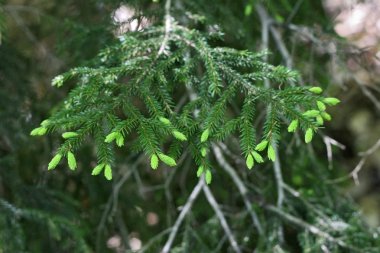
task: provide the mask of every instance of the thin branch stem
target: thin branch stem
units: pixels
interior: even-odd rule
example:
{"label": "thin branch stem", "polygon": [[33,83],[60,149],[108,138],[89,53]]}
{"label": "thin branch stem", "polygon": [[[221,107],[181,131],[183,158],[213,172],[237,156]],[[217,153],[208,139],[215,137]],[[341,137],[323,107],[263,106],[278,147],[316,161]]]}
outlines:
{"label": "thin branch stem", "polygon": [[[262,48],[263,50],[267,50],[269,47],[269,29],[271,21],[266,14],[266,12],[262,5],[261,4],[257,4],[256,6],[256,10],[259,16],[261,22]],[[269,88],[270,86],[269,80],[265,78],[264,83],[266,88]],[[268,56],[266,53],[263,58],[264,63],[265,62],[268,62]]]}
{"label": "thin branch stem", "polygon": [[198,183],[194,188],[188,199],[186,203],[182,209],[180,214],[175,222],[174,226],[172,228],[168,239],[163,248],[161,252],[164,253],[169,253],[172,245],[177,234],[180,226],[188,213],[191,209],[193,204],[197,198],[202,188],[205,183],[203,177],[201,177]]}
{"label": "thin branch stem", "polygon": [[236,253],[241,253],[241,251],[237,243],[225,218],[223,213],[220,208],[215,198],[207,185],[208,184],[203,184],[203,190],[208,201],[214,210],[228,238],[233,249]]}
{"label": "thin branch stem", "polygon": [[171,32],[172,20],[171,13],[170,15],[171,0],[166,0],[165,7],[165,33],[163,41],[160,47],[158,52],[158,56],[160,56],[164,51],[166,47],[169,40],[170,32]]}
{"label": "thin branch stem", "polygon": [[358,164],[355,167],[348,175],[336,179],[330,180],[329,179],[328,183],[337,183],[342,182],[352,177],[356,185],[358,185],[360,184],[358,175],[365,163],[369,156],[373,154],[376,150],[380,148],[380,138],[372,147],[367,150],[363,152],[361,152],[358,154],[362,157]]}
{"label": "thin branch stem", "polygon": [[332,145],[334,145],[342,149],[343,151],[346,147],[345,146],[334,139],[328,136],[322,135],[323,136],[323,140],[326,146],[328,162],[329,162],[329,169],[332,169],[333,163]]}
{"label": "thin branch stem", "polygon": [[275,148],[276,160],[275,158],[274,165],[274,169],[277,186],[278,190],[277,203],[277,207],[282,208],[284,200],[284,191],[283,186],[284,188],[284,183],[281,170],[281,165],[279,159],[278,150],[279,149]]}
{"label": "thin branch stem", "polygon": [[260,222],[255,212],[252,207],[251,201],[248,198],[248,191],[245,185],[236,172],[232,167],[226,160],[222,153],[222,151],[217,145],[213,145],[212,148],[213,151],[217,161],[222,168],[226,171],[233,180],[233,181],[238,189],[243,199],[245,205],[251,217],[253,223],[256,227],[259,234],[263,235],[263,230]]}
{"label": "thin branch stem", "polygon": [[306,222],[290,214],[283,211],[275,206],[271,205],[268,205],[264,208],[276,214],[285,220],[306,230],[313,234],[325,239],[329,241],[337,244],[342,247],[357,251],[357,252],[361,252],[360,250],[355,247],[348,245],[343,241],[339,239],[335,238],[328,233],[325,232],[321,230],[317,227]]}

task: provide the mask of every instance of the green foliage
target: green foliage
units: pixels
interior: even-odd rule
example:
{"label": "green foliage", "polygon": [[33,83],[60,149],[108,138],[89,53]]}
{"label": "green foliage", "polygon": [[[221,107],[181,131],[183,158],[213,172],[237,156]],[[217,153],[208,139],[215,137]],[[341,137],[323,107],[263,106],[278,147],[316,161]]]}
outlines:
{"label": "green foliage", "polygon": [[258,144],[255,149],[255,150],[259,151],[263,151],[267,146],[268,145],[268,141],[266,140],[264,140]]}
{"label": "green foliage", "polygon": [[[306,141],[310,142],[310,131],[316,131],[322,124],[313,119],[321,114],[314,108],[320,100],[329,105],[335,105],[336,99],[319,97],[322,90],[318,87],[299,87],[285,86],[281,89],[266,88],[254,81],[267,79],[282,83],[295,81],[296,73],[281,66],[273,66],[262,61],[263,54],[218,47],[213,48],[208,43],[208,38],[196,30],[189,30],[182,26],[174,25],[168,46],[176,49],[163,55],[157,53],[162,41],[163,27],[152,27],[140,33],[128,33],[120,37],[120,42],[113,46],[105,49],[100,53],[93,66],[75,68],[53,79],[52,85],[60,87],[70,80],[75,80],[77,85],[70,93],[63,106],[47,120],[41,130],[33,130],[32,134],[42,135],[46,132],[73,131],[64,133],[67,139],[60,148],[62,153],[79,148],[85,136],[91,135],[104,129],[110,129],[100,149],[106,149],[115,140],[118,147],[124,146],[124,137],[134,140],[134,150],[142,150],[153,159],[152,168],[157,168],[157,163],[154,154],[158,154],[161,161],[170,166],[175,166],[176,162],[172,157],[162,154],[162,148],[170,134],[180,141],[187,141],[194,145],[199,140],[202,145],[216,137],[222,142],[232,134],[239,121],[241,125],[241,144],[243,153],[247,155],[247,167],[253,167],[253,158],[250,154],[255,147],[254,113],[257,103],[264,102],[269,111],[263,130],[263,141],[256,146],[256,151],[263,151],[269,143],[277,143],[280,137],[281,117],[297,122],[302,129],[308,129]],[[191,105],[192,101],[182,107],[178,113],[173,112],[173,93],[186,90],[185,84],[190,85],[199,98],[199,103],[189,111],[181,110]],[[241,114],[232,119],[226,115],[226,109],[230,100],[245,97]],[[274,162],[275,158],[273,146],[268,146],[268,158]],[[68,155],[70,169],[76,168],[71,151]],[[199,64],[204,66],[204,74],[200,76],[195,68]],[[200,111],[199,117],[186,117],[186,123],[182,121],[189,113],[194,114],[196,110]],[[207,146],[202,146],[201,155],[205,160]],[[189,139],[185,135],[195,136],[199,134],[201,137]],[[128,77],[127,86],[120,81]],[[137,136],[129,136],[133,131],[138,132]],[[139,101],[144,107],[134,106]],[[293,122],[292,133],[296,129]],[[156,86],[157,81],[163,85]],[[109,156],[106,160],[114,159]],[[183,129],[184,133],[176,129]],[[184,77],[191,76],[190,80]]]}
{"label": "green foliage", "polygon": [[297,130],[298,124],[298,120],[296,119],[294,120],[292,120],[288,127],[288,132],[295,132],[296,128]]}
{"label": "green foliage", "polygon": [[175,129],[172,133],[175,138],[181,141],[187,141],[187,137],[182,133],[176,130]]}
{"label": "green foliage", "polygon": [[276,158],[276,154],[274,149],[272,145],[269,145],[268,148],[267,153],[269,160],[274,161],[275,161]]}
{"label": "green foliage", "polygon": [[253,152],[251,153],[255,161],[259,163],[263,163],[264,161],[261,155],[255,151],[251,151]]}
{"label": "green foliage", "polygon": [[67,159],[69,167],[71,170],[75,170],[77,166],[77,165],[75,157],[73,153],[69,151],[67,154]]}
{"label": "green foliage", "polygon": [[48,170],[55,169],[56,167],[59,163],[62,157],[62,155],[58,153],[59,154],[56,154],[50,162],[48,166]]}
{"label": "green foliage", "polygon": [[201,135],[201,141],[202,143],[207,141],[208,139],[210,130],[208,129],[207,129],[203,131]]}
{"label": "green foliage", "polygon": [[246,164],[248,168],[248,169],[252,169],[252,168],[254,165],[254,160],[252,155],[250,154],[249,154],[246,159]]}
{"label": "green foliage", "polygon": [[314,134],[313,131],[314,130],[310,128],[306,130],[305,137],[305,142],[307,143],[311,142],[312,139]]}
{"label": "green foliage", "polygon": [[174,159],[171,157],[161,153],[159,154],[158,155],[159,159],[163,162],[169,166],[173,166],[172,167],[177,165]]}
{"label": "green foliage", "polygon": [[66,132],[62,134],[62,137],[65,139],[76,137],[78,136],[78,134],[74,132]]}
{"label": "green foliage", "polygon": [[102,163],[102,164],[97,165],[93,170],[91,174],[92,175],[99,175],[105,166],[106,165]]}
{"label": "green foliage", "polygon": [[317,94],[321,94],[323,90],[321,89],[323,88],[317,87],[313,87],[309,89],[309,91],[314,93]]}
{"label": "green foliage", "polygon": [[197,177],[199,177],[203,174],[204,170],[204,168],[202,165],[198,167],[197,173]]}
{"label": "green foliage", "polygon": [[150,164],[151,164],[151,168],[155,170],[156,169],[158,168],[158,162],[159,164],[158,156],[155,154],[154,153],[151,157]]}
{"label": "green foliage", "polygon": [[325,98],[323,99],[323,103],[324,103],[331,106],[338,105],[336,104],[340,103],[340,100],[336,98],[328,97],[329,98]]}
{"label": "green foliage", "polygon": [[47,128],[46,128],[42,126],[37,128],[36,128],[31,131],[30,135],[33,136],[40,136],[44,135],[47,131]]}
{"label": "green foliage", "polygon": [[112,178],[112,170],[110,165],[108,164],[106,164],[104,170],[104,175],[107,180],[111,180]]}
{"label": "green foliage", "polygon": [[210,169],[206,170],[205,175],[205,179],[207,184],[210,184],[212,180],[212,174],[210,170],[208,170]]}

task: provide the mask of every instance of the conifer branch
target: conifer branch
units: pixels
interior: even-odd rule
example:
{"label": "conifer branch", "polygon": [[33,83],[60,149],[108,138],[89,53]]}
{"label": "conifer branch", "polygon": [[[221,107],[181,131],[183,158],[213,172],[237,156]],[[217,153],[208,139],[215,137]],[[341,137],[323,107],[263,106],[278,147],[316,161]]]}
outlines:
{"label": "conifer branch", "polygon": [[[254,161],[253,155],[259,164],[264,160],[255,150],[254,112],[256,104],[264,102],[268,112],[265,122],[260,152],[267,148],[268,159],[276,161],[276,147],[281,134],[281,117],[292,120],[291,132],[295,131],[298,125],[306,132],[305,141],[311,141],[313,134],[323,122],[322,117],[331,118],[325,111],[327,105],[335,105],[340,100],[320,97],[321,88],[317,87],[307,88],[291,87],[275,90],[269,86],[271,80],[281,83],[293,82],[298,74],[281,66],[272,66],[266,62],[266,53],[254,53],[226,48],[214,48],[209,45],[206,36],[197,31],[188,29],[173,23],[170,28],[170,34],[175,34],[185,40],[174,39],[170,42],[176,43],[176,50],[165,57],[154,57],[154,49],[161,46],[153,40],[159,41],[163,30],[156,27],[138,33],[126,34],[124,39],[112,49],[101,51],[100,57],[107,60],[106,53],[116,53],[115,48],[125,53],[111,63],[102,60],[97,67],[85,67],[75,68],[53,79],[53,85],[59,87],[69,80],[77,80],[78,86],[71,91],[64,107],[30,133],[34,135],[42,135],[48,132],[64,130],[76,135],[66,140],[59,150],[60,156],[77,149],[86,135],[95,135],[99,164],[94,169],[92,174],[97,175],[103,170],[107,179],[112,179],[112,141],[122,148],[130,132],[136,131],[135,141],[132,147],[134,151],[143,151],[150,157],[152,169],[156,169],[159,164],[158,159],[170,166],[175,166],[176,162],[172,157],[162,153],[160,148],[167,135],[172,136],[177,142],[173,142],[172,151],[176,159],[181,151],[178,141],[185,142],[189,140],[186,135],[200,134],[200,143],[194,143],[201,154],[192,152],[192,156],[200,168],[207,174],[207,178],[211,181],[211,174],[207,151],[211,140],[223,141],[234,133],[240,123],[240,138],[242,150],[247,160],[247,167],[252,168]],[[173,94],[184,86],[199,98],[183,105],[183,111],[173,112],[174,103]],[[236,119],[232,119],[226,115],[227,108],[232,105],[231,101],[238,96],[239,87],[245,97],[242,110]],[[127,85],[119,84],[117,79],[128,77]],[[275,163],[277,180],[282,180],[279,174],[279,163]],[[258,80],[265,80],[266,88],[254,83]],[[279,204],[282,203],[281,182],[279,182]],[[204,70],[199,76],[196,66],[201,66]],[[55,167],[59,162],[57,157],[49,168]],[[166,1],[166,10],[170,11],[170,1]],[[187,57],[189,50],[195,54],[192,58]],[[148,70],[141,71],[141,67],[148,65]],[[132,43],[131,47],[124,43]],[[309,111],[302,113],[304,108]],[[318,105],[319,110],[313,109]],[[75,163],[71,162],[72,169]],[[189,40],[193,43],[183,42]]]}

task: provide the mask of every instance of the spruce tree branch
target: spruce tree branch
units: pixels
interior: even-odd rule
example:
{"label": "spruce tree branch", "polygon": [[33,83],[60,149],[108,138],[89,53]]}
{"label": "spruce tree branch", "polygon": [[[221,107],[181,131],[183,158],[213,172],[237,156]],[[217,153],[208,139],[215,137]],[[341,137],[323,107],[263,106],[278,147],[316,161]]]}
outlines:
{"label": "spruce tree branch", "polygon": [[203,184],[203,190],[208,201],[214,210],[228,238],[233,249],[236,253],[241,253],[241,251],[239,247],[225,218],[223,213],[220,208],[216,200],[207,184]]}
{"label": "spruce tree branch", "polygon": [[[202,187],[206,197],[208,201],[213,208],[229,240],[231,245],[235,252],[240,253],[241,253],[240,249],[235,239],[221,210],[220,210],[219,206],[209,188],[204,182],[204,175],[202,175],[200,179],[203,183]],[[191,87],[192,86],[187,86],[187,89],[189,93],[190,100],[192,101],[196,99],[197,99],[197,95]],[[199,112],[197,111],[193,113],[195,117],[198,117]],[[165,253],[167,252],[162,252]]]}
{"label": "spruce tree branch", "polygon": [[166,0],[165,7],[165,33],[163,41],[160,47],[158,52],[158,56],[160,56],[164,51],[167,45],[169,40],[170,34],[172,27],[172,18],[170,12],[171,4],[171,0]]}
{"label": "spruce tree branch", "polygon": [[169,253],[175,238],[178,232],[179,228],[187,214],[189,213],[191,209],[193,204],[197,198],[202,188],[205,183],[203,177],[201,177],[198,182],[198,183],[194,188],[188,199],[186,203],[182,209],[180,214],[175,222],[175,223],[171,230],[169,237],[164,246],[161,252],[162,253]]}
{"label": "spruce tree branch", "polygon": [[258,218],[256,213],[252,207],[251,201],[248,198],[248,190],[245,186],[243,182],[232,166],[227,162],[223,154],[222,155],[222,150],[217,145],[213,144],[212,149],[216,158],[217,161],[222,168],[229,174],[239,191],[242,197],[247,210],[249,213],[251,217],[253,223],[256,227],[259,234],[262,235],[263,231],[262,226]]}

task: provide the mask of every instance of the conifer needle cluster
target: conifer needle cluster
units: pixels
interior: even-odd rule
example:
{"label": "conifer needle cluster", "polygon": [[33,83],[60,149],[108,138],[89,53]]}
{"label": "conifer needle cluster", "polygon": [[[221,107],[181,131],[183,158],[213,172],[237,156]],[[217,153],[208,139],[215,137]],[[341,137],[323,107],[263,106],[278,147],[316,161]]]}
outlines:
{"label": "conifer needle cluster", "polygon": [[[279,142],[284,128],[289,132],[302,131],[306,143],[311,142],[316,131],[332,118],[326,111],[327,106],[336,105],[340,101],[335,98],[323,97],[321,87],[311,87],[288,85],[296,83],[298,74],[282,66],[274,66],[263,61],[263,57],[267,52],[256,53],[220,47],[213,47],[211,42],[219,36],[209,35],[174,24],[170,32],[167,44],[163,45],[165,32],[164,27],[154,27],[138,32],[130,32],[120,36],[118,42],[102,50],[89,66],[75,68],[54,78],[51,84],[58,88],[66,84],[75,85],[60,108],[48,119],[42,122],[40,127],[32,130],[31,135],[39,136],[48,133],[62,134],[62,143],[48,166],[48,170],[55,169],[64,156],[71,171],[77,168],[75,153],[84,141],[91,139],[96,143],[98,165],[92,170],[92,175],[97,175],[103,172],[106,179],[111,180],[115,146],[133,152],[144,152],[149,159],[152,169],[156,169],[162,164],[173,167],[177,165],[178,158],[187,148],[198,167],[197,176],[205,175],[206,180],[209,184],[212,179],[210,156],[208,156],[211,144],[218,141],[222,142],[234,135],[239,137],[242,154],[245,158],[247,167],[251,170],[255,163],[263,163],[266,156],[271,162],[276,160],[275,146],[284,145]],[[266,110],[264,124],[257,128],[257,110]],[[263,80],[269,80],[276,85],[272,88],[266,88],[263,84]],[[231,101],[236,101],[240,108],[231,109]],[[161,54],[157,52],[162,46],[166,50]],[[130,145],[125,147],[126,139]]]}

